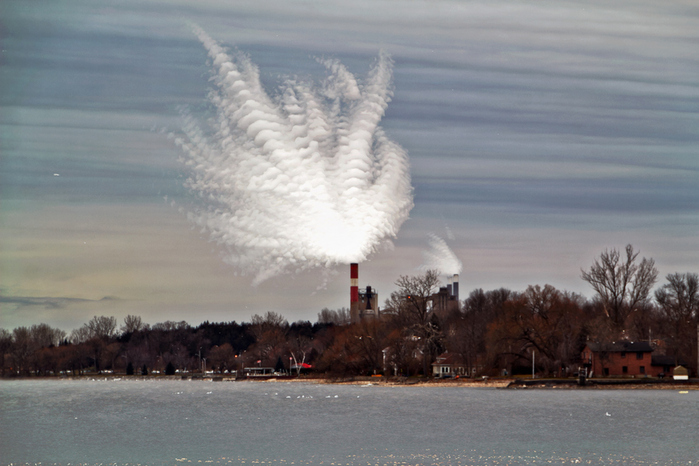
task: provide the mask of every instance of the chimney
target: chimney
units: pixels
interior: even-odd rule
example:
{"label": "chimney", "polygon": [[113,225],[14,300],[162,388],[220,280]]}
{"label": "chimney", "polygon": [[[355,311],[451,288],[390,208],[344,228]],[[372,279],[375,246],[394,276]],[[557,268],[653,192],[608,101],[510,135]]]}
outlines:
{"label": "chimney", "polygon": [[452,281],[452,277],[450,275],[447,280],[447,286],[446,284],[447,294],[448,298],[451,298],[453,295]]}
{"label": "chimney", "polygon": [[355,323],[359,321],[359,304],[358,281],[358,263],[350,263],[350,312],[351,322]]}
{"label": "chimney", "polygon": [[455,297],[456,301],[459,301],[459,277],[458,273],[453,275],[452,290],[452,295]]}

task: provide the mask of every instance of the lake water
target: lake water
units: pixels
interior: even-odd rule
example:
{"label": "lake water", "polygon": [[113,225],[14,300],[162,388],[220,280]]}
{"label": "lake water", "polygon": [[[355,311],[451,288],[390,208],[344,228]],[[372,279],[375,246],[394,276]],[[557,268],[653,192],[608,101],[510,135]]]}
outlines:
{"label": "lake water", "polygon": [[0,381],[0,465],[36,464],[83,465],[91,464],[136,465],[234,464],[305,465],[392,465],[649,464],[699,464],[699,391],[682,392],[666,390],[508,390],[449,387],[340,386],[292,383],[113,380],[74,380]]}

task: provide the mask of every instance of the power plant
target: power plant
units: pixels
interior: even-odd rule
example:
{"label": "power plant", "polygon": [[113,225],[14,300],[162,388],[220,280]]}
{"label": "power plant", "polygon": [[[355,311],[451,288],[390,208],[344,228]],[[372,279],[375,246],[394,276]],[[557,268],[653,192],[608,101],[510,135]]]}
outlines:
{"label": "power plant", "polygon": [[[353,262],[350,266],[350,318],[352,323],[356,323],[366,319],[380,318],[379,300],[377,291],[370,286],[362,289],[359,288],[359,265]],[[448,282],[446,286],[440,288],[438,292],[426,299],[431,302],[431,310],[441,317],[460,310],[459,291],[459,274],[454,274],[448,278]]]}
{"label": "power plant", "polygon": [[455,274],[448,278],[448,282],[445,287],[441,287],[437,293],[433,294],[431,298],[432,302],[432,310],[440,317],[446,316],[452,312],[460,310],[459,291],[459,274]]}
{"label": "power plant", "polygon": [[360,290],[358,283],[358,264],[353,262],[350,266],[350,316],[352,324],[362,321],[360,320],[377,318],[380,316],[378,292],[370,286]]}

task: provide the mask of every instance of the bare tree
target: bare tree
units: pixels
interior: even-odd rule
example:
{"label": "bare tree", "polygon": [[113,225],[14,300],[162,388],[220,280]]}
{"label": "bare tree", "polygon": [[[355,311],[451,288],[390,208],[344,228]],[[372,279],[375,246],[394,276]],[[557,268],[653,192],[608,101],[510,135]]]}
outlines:
{"label": "bare tree", "polygon": [[42,324],[32,325],[29,330],[32,339],[37,346],[37,347],[42,348],[54,346],[58,346],[67,334],[62,330],[51,327],[43,322]]}
{"label": "bare tree", "polygon": [[424,325],[429,323],[429,312],[431,308],[430,298],[437,290],[439,286],[439,273],[435,270],[427,270],[424,275],[414,276],[402,276],[394,283],[399,288],[394,297],[392,294],[391,298],[401,302],[401,310],[409,324],[418,325]]}
{"label": "bare tree", "polygon": [[117,322],[115,317],[98,316],[94,316],[88,323],[84,325],[86,327],[88,336],[89,339],[96,338],[106,340],[112,338],[115,334],[117,326]]}
{"label": "bare tree", "polygon": [[343,308],[335,310],[331,310],[327,308],[323,308],[319,314],[318,312],[318,323],[326,324],[343,325],[347,325],[351,322],[349,310],[343,307]]}
{"label": "bare tree", "polygon": [[656,300],[668,317],[674,321],[683,321],[687,323],[699,316],[699,275],[691,273],[682,274],[676,273],[666,275],[667,284],[655,291],[655,296]]}
{"label": "bare tree", "polygon": [[18,327],[13,330],[13,343],[11,349],[11,351],[13,366],[17,373],[24,373],[29,374],[30,371],[31,359],[36,349],[33,346],[30,330],[26,327]]}
{"label": "bare tree", "polygon": [[236,364],[236,355],[234,350],[229,343],[225,343],[220,346],[214,346],[209,353],[209,366],[214,370],[219,370],[222,372],[225,370],[233,370],[237,369]]}
{"label": "bare tree", "polygon": [[168,320],[164,322],[154,324],[152,328],[153,331],[170,332],[190,329],[189,328],[189,324],[185,321],[181,321],[177,322]]}
{"label": "bare tree", "polygon": [[84,325],[72,331],[70,339],[73,344],[80,344],[85,342],[90,339],[90,333],[89,328],[85,325]]}
{"label": "bare tree", "polygon": [[285,344],[289,326],[288,321],[281,315],[271,311],[266,313],[264,317],[256,314],[252,317],[249,329],[250,334],[255,338],[255,342],[250,349],[250,353],[254,355],[255,359],[267,363],[273,362],[284,352],[283,348]]}
{"label": "bare tree", "polygon": [[140,316],[131,315],[127,315],[124,319],[124,324],[121,328],[122,333],[126,334],[133,333],[138,331],[143,330],[147,327],[142,321]]}
{"label": "bare tree", "polygon": [[85,343],[94,339],[106,341],[113,337],[115,335],[117,324],[116,317],[94,316],[90,321],[79,328],[75,329],[71,332],[71,339],[74,344],[78,344]]}
{"label": "bare tree", "polygon": [[264,317],[256,314],[252,316],[251,321],[252,326],[266,327],[282,327],[288,325],[288,321],[281,315],[272,311],[268,311]]}
{"label": "bare tree", "polygon": [[481,288],[472,291],[464,302],[462,312],[459,318],[451,322],[451,331],[447,337],[447,345],[449,352],[458,354],[467,366],[470,376],[473,369],[479,367],[479,358],[485,351],[485,336],[488,324],[493,317],[487,294]]}
{"label": "bare tree", "polygon": [[655,292],[655,298],[668,323],[667,335],[669,351],[678,361],[681,359],[695,367],[696,363],[697,334],[696,329],[699,322],[699,275],[692,273],[681,274],[676,273],[666,275],[667,283]]}
{"label": "bare tree", "polygon": [[100,372],[100,361],[103,352],[110,340],[115,336],[117,327],[117,321],[115,317],[98,316],[94,316],[90,321],[71,333],[71,339],[74,344],[83,344],[88,350],[94,362],[95,370]]}
{"label": "bare tree", "polygon": [[587,271],[582,270],[582,279],[589,283],[598,295],[606,315],[615,331],[623,330],[628,316],[647,302],[651,289],[657,278],[658,272],[653,259],[642,258],[641,262],[637,264],[636,260],[639,253],[634,251],[633,246],[629,244],[625,249],[626,257],[622,259],[622,254],[615,249],[605,250]]}
{"label": "bare tree", "polygon": [[423,373],[429,374],[429,364],[442,348],[444,338],[440,328],[438,319],[432,312],[432,295],[439,289],[439,272],[435,270],[427,270],[424,275],[412,276],[400,276],[395,283],[399,290],[391,294],[391,298],[387,301],[387,305],[391,306],[397,322],[407,329],[409,336],[420,338],[420,345],[423,356]]}
{"label": "bare tree", "polygon": [[3,328],[0,328],[0,357],[1,375],[4,376],[5,374],[5,354],[11,349],[13,340],[12,333]]}

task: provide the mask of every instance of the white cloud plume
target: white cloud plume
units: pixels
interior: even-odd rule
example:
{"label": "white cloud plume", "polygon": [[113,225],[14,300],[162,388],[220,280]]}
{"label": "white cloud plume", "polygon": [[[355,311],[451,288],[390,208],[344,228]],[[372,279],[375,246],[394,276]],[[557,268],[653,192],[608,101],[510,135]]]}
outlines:
{"label": "white cloud plume", "polygon": [[426,270],[435,269],[447,275],[460,274],[463,268],[462,263],[444,239],[434,234],[428,234],[428,240],[429,250],[423,251],[424,261],[422,269]]}
{"label": "white cloud plume", "polygon": [[206,48],[212,61],[214,88],[208,98],[217,112],[205,132],[191,115],[184,114],[183,136],[175,139],[184,151],[184,161],[191,171],[185,185],[200,197],[205,206],[190,212],[189,218],[209,233],[212,239],[226,248],[226,260],[244,272],[255,274],[254,284],[278,274],[365,260],[383,242],[394,238],[413,206],[408,157],[401,147],[386,136],[379,123],[392,96],[392,60],[382,52],[364,81],[360,83],[338,60],[318,60],[327,68],[329,76],[321,87],[288,78],[277,96],[270,97],[261,86],[258,68],[243,54],[230,55],[200,28],[195,26],[194,31]]}

